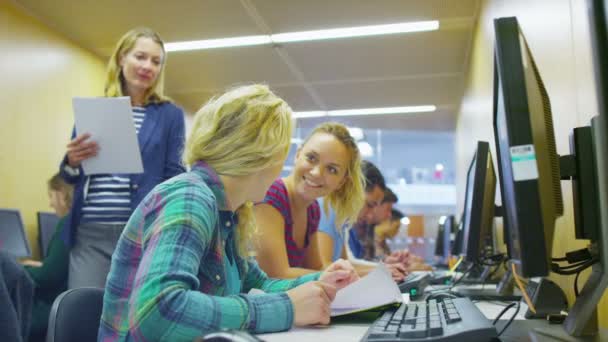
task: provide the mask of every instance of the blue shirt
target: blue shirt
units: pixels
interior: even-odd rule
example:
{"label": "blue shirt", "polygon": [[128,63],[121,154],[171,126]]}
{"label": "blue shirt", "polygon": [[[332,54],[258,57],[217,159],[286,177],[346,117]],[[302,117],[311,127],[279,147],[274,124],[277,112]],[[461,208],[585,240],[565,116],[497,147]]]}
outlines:
{"label": "blue shirt", "polygon": [[332,238],[333,242],[333,250],[332,261],[336,261],[341,257],[342,253],[342,249],[344,246],[344,237],[347,225],[346,224],[342,226],[340,232],[336,227],[336,216],[335,212],[332,207],[328,207],[330,213],[326,214],[324,209],[323,199],[318,200],[321,211],[318,231],[328,234]]}
{"label": "blue shirt", "polygon": [[364,255],[364,249],[362,244],[357,236],[357,233],[355,229],[350,229],[349,232],[349,239],[348,241],[350,250],[355,258],[362,259]]}

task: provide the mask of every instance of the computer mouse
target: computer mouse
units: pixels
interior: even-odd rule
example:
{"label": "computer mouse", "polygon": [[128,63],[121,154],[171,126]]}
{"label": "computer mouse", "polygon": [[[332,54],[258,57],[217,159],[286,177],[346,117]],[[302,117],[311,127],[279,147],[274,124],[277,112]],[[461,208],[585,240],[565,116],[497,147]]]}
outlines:
{"label": "computer mouse", "polygon": [[222,330],[216,332],[208,333],[202,337],[202,341],[209,342],[259,342],[264,341],[245,331],[239,330]]}

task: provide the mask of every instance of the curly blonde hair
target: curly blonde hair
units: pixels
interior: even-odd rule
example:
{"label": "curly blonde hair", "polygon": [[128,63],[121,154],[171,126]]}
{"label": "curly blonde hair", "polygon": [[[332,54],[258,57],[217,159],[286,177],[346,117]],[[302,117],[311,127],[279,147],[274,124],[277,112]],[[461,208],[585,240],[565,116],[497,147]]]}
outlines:
{"label": "curly blonde hair", "polygon": [[[212,99],[196,113],[190,135],[186,142],[182,161],[189,166],[198,161],[204,161],[220,175],[236,177],[254,174],[262,170],[284,163],[288,152],[293,126],[292,111],[286,102],[271,92],[268,86],[257,84],[235,88],[216,98]],[[239,224],[237,231],[238,247],[240,256],[247,256],[249,244],[256,232],[252,203],[248,202],[237,209]]]}

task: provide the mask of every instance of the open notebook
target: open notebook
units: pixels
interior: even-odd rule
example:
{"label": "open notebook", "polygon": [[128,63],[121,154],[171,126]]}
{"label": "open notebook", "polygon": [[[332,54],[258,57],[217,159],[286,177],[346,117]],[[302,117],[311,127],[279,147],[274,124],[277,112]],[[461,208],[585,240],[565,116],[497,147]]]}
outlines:
{"label": "open notebook", "polygon": [[[366,276],[338,291],[334,300],[331,305],[331,317],[339,316],[368,310],[383,307],[389,305],[403,302],[403,297],[398,286],[392,278],[389,270],[381,264]],[[248,294],[260,294],[265,292],[258,289],[251,289]]]}
{"label": "open notebook", "polygon": [[391,304],[403,302],[403,297],[398,286],[392,278],[389,270],[381,264],[366,276],[338,291],[334,300],[331,305],[331,316],[339,316],[381,307]]}

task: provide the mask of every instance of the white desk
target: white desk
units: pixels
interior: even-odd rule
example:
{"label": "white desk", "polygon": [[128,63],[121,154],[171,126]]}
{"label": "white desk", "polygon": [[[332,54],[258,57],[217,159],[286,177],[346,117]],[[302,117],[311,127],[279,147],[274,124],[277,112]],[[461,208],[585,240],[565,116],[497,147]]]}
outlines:
{"label": "white desk", "polygon": [[[374,319],[344,322],[344,317],[340,323],[333,323],[328,326],[304,327],[295,327],[286,332],[258,335],[263,341],[274,342],[307,342],[311,341],[318,342],[351,342],[360,341]],[[522,301],[519,312],[514,321],[500,338],[503,341],[517,341],[547,342],[562,341],[568,342],[589,341],[608,341],[608,329],[601,329],[600,334],[593,338],[574,338],[564,335],[562,325],[550,325],[544,320],[525,320],[524,315],[528,306]],[[477,307],[488,319],[493,320],[505,306],[505,303],[483,302],[476,302]],[[514,308],[506,312],[497,324],[497,329],[500,330],[513,313]]]}
{"label": "white desk", "polygon": [[[358,341],[362,338],[372,322],[374,322],[369,320],[365,321],[360,320],[353,322],[345,322],[333,323],[327,326],[299,327],[295,327],[286,332],[257,335],[262,339],[269,342],[282,342],[286,341],[293,342],[301,342],[308,341],[323,342],[327,341],[336,342],[349,342]],[[476,304],[485,316],[493,320],[505,306],[504,304],[498,304],[487,302],[477,302]],[[523,320],[527,307],[523,302],[520,311],[515,319]],[[503,317],[503,319],[509,319],[514,312],[511,308]],[[404,294],[405,303],[409,302],[409,295]],[[499,322],[499,329],[501,327]]]}

